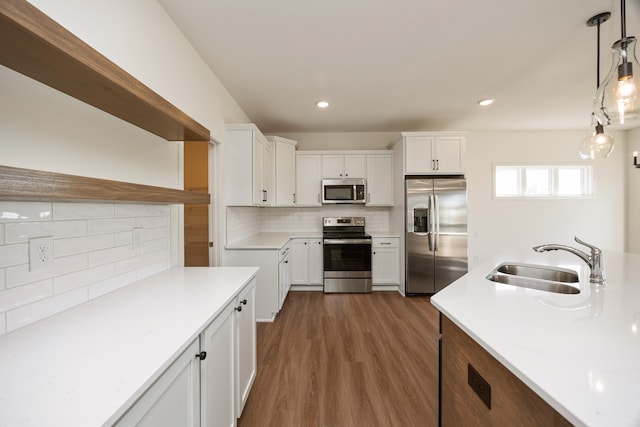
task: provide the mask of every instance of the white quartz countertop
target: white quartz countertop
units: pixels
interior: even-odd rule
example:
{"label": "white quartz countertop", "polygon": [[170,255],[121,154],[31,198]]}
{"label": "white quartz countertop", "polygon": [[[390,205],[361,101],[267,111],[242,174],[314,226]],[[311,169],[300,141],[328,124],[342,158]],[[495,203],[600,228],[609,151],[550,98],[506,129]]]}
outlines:
{"label": "white quartz countertop", "polygon": [[44,426],[85,427],[111,425],[199,334],[252,278],[258,269],[251,267],[233,267],[217,268],[195,267],[170,269],[37,323],[0,337],[0,426]]}
{"label": "white quartz countertop", "polygon": [[[603,289],[597,289],[588,283],[589,267],[573,255],[559,251],[540,254],[532,251],[496,257],[482,264],[432,297],[430,302],[573,424],[592,426],[640,426],[640,255],[608,252],[604,254],[607,283]],[[506,261],[515,261],[564,267],[579,271],[581,292],[574,295],[550,293],[494,283],[484,277],[498,264]]]}

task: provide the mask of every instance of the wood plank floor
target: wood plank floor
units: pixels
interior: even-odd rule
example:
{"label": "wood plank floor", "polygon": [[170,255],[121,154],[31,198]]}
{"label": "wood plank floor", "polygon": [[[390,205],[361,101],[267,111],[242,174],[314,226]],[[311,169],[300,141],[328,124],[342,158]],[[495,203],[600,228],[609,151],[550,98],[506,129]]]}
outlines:
{"label": "wood plank floor", "polygon": [[374,426],[436,426],[438,415],[438,313],[426,297],[405,298],[394,292],[379,292],[368,294],[324,294],[320,292],[290,292],[282,310],[274,323],[258,323],[258,373],[239,423],[240,427],[264,426],[327,427]]}

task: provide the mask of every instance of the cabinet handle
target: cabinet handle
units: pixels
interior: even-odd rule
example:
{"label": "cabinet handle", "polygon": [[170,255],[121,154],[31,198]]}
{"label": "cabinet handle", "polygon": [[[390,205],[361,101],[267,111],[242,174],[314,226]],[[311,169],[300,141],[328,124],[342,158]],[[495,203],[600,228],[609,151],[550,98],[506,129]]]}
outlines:
{"label": "cabinet handle", "polygon": [[206,359],[207,355],[206,351],[201,351],[200,353],[196,354],[196,356],[195,357],[201,360],[201,361]]}
{"label": "cabinet handle", "polygon": [[432,160],[432,170],[435,170],[436,166],[435,165],[435,160]]}
{"label": "cabinet handle", "polygon": [[377,252],[373,251],[373,255],[377,254],[375,253]]}
{"label": "cabinet handle", "polygon": [[390,242],[380,242],[380,245],[389,245],[392,243]]}
{"label": "cabinet handle", "polygon": [[436,170],[439,170],[439,161],[440,160],[436,159]]}
{"label": "cabinet handle", "polygon": [[285,260],[285,264],[286,264],[290,261],[287,260]]}
{"label": "cabinet handle", "polygon": [[239,302],[242,304],[245,305],[247,304],[247,299],[245,299]]}
{"label": "cabinet handle", "polygon": [[293,204],[297,203],[296,202],[296,193],[293,193]]}
{"label": "cabinet handle", "polygon": [[242,306],[239,306],[234,309],[234,310],[240,312],[242,311]]}
{"label": "cabinet handle", "polygon": [[304,242],[304,245],[307,245],[307,242]]}

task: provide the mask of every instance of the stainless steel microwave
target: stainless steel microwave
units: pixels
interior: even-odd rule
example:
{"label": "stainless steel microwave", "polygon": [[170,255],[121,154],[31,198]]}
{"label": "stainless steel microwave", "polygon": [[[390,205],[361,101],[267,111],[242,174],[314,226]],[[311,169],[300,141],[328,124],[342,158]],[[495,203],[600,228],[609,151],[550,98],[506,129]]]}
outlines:
{"label": "stainless steel microwave", "polygon": [[322,179],[322,200],[323,204],[364,204],[366,200],[366,182],[364,178],[347,178],[343,179]]}

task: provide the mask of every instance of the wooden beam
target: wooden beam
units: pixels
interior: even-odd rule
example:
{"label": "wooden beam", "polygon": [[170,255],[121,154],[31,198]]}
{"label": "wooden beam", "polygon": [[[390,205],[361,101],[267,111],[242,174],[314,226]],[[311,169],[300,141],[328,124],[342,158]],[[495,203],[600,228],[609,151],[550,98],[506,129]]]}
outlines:
{"label": "wooden beam", "polygon": [[170,141],[210,141],[210,131],[197,122],[53,20],[25,0],[1,0],[0,5],[0,64],[12,69]]}

